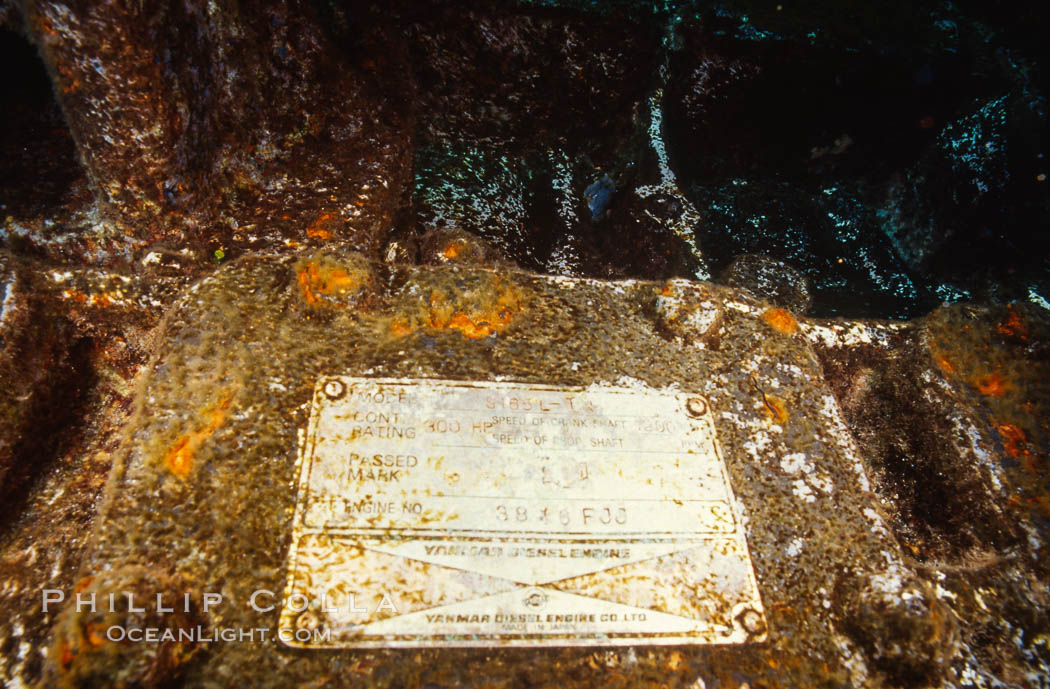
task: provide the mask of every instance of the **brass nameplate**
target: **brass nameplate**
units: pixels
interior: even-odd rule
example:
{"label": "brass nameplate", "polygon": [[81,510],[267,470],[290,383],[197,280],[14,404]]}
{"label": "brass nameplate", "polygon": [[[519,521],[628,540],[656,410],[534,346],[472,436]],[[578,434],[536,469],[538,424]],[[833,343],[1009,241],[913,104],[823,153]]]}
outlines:
{"label": "brass nameplate", "polygon": [[595,385],[588,388],[507,383],[332,377],[318,381],[301,453],[294,527],[280,627],[288,645],[317,648],[456,646],[533,646],[739,643],[764,639],[766,623],[744,534],[706,400],[680,391]]}

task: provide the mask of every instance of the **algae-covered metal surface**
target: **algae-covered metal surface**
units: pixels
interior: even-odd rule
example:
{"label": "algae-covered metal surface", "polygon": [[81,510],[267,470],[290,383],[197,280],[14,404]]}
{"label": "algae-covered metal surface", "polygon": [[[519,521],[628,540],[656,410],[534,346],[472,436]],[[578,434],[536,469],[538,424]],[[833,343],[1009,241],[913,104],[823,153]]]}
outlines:
{"label": "algae-covered metal surface", "polygon": [[[725,288],[682,281],[610,283],[457,267],[416,268],[375,265],[349,255],[295,259],[258,257],[239,261],[190,288],[167,316],[163,346],[142,380],[137,402],[76,591],[102,602],[111,593],[135,591],[138,599],[118,600],[115,612],[66,609],[55,628],[47,678],[52,684],[158,683],[180,677],[187,686],[220,686],[232,681],[259,686],[358,681],[378,686],[471,685],[525,681],[554,686],[569,677],[580,686],[646,683],[685,685],[734,681],[781,686],[859,685],[878,676],[864,649],[893,646],[901,633],[922,641],[898,654],[928,658],[917,671],[936,682],[954,651],[954,623],[932,580],[909,567],[872,492],[863,466],[807,340],[792,315]],[[587,648],[322,651],[290,648],[277,639],[279,593],[284,589],[296,501],[296,460],[316,384],[335,372],[360,378],[435,379],[571,386],[612,386],[640,391],[686,391],[706,398],[751,556],[769,631],[738,644],[599,651]],[[696,572],[669,572],[617,581],[604,595],[644,597],[693,578]],[[109,641],[104,629],[134,626],[157,629],[154,642]],[[242,630],[271,630],[222,642]],[[129,606],[141,605],[149,612],[129,614]],[[181,614],[162,613],[176,601]],[[165,629],[177,640],[163,643]]]}

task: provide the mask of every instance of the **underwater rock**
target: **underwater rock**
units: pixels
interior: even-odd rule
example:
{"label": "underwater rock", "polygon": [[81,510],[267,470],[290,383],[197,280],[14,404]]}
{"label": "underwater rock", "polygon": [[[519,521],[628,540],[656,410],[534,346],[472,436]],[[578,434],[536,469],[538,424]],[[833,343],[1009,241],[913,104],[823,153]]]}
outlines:
{"label": "underwater rock", "polygon": [[54,404],[64,405],[65,392],[54,388],[69,375],[65,369],[70,345],[71,329],[60,316],[47,309],[25,269],[11,256],[0,252],[0,381],[4,381],[0,388],[0,495],[11,495],[25,480],[33,475],[38,451],[49,443],[55,420],[63,418],[65,414],[52,408]]}
{"label": "underwater rock", "polygon": [[553,13],[521,7],[508,12],[495,8],[444,6],[405,13],[406,36],[410,42],[422,104],[420,119],[425,141],[468,141],[515,152],[564,148],[572,158],[584,154],[596,165],[609,165],[634,129],[634,108],[645,99],[659,60],[659,25],[653,22],[629,21],[618,13],[563,11]]}
{"label": "underwater rock", "polygon": [[[659,278],[707,276],[692,235],[695,213],[687,200],[664,179],[668,171],[658,167],[652,141],[652,113],[647,104],[659,82],[660,26],[647,10],[627,18],[618,10],[591,13],[575,10],[556,15],[521,8],[513,13],[449,8],[435,13],[420,12],[408,26],[421,89],[420,139],[416,151],[415,212],[420,233],[438,225],[471,231],[501,249],[509,259],[530,270],[605,278]],[[528,117],[511,116],[518,111],[528,112]]]}
{"label": "underwater rock", "polygon": [[[436,231],[457,231],[468,232],[504,254],[531,268],[538,268],[548,247],[544,246],[547,231],[531,214],[537,191],[529,179],[530,164],[536,161],[480,147],[450,146],[422,146],[417,150],[416,191],[415,209],[418,241]],[[435,257],[431,255],[424,262],[431,262]]]}
{"label": "underwater rock", "polygon": [[996,44],[987,27],[964,11],[945,17],[901,6],[881,17],[872,14],[862,20],[871,32],[859,37],[859,25],[824,16],[815,32],[804,29],[813,7],[767,11],[734,4],[702,13],[700,21],[684,21],[679,30],[683,49],[673,52],[665,103],[665,136],[672,166],[687,196],[706,216],[695,232],[714,268],[740,253],[764,253],[797,266],[810,278],[816,315],[907,317],[923,314],[945,300],[978,299],[1006,302],[1046,291],[1050,267],[1045,236],[1026,230],[1050,219],[1045,159],[1045,85],[1030,68],[1035,55]]}
{"label": "underwater rock", "polygon": [[856,585],[870,593],[844,592],[856,613],[846,628],[870,654],[871,661],[897,686],[936,686],[930,674],[971,664],[960,657],[971,653],[988,659],[1000,677],[1032,662],[1031,673],[1046,674],[1050,661],[1033,640],[1050,630],[1050,617],[1035,601],[1046,594],[1046,550],[1048,533],[1050,433],[1042,416],[1050,396],[1046,386],[1050,332],[1050,311],[1022,303],[995,307],[952,305],[909,323],[809,321],[802,326],[820,358],[824,373],[859,449],[874,490],[899,543],[919,569],[938,580],[936,598],[952,611],[938,610],[928,589],[910,597],[906,609],[895,612],[878,600],[903,581]]}
{"label": "underwater rock", "polygon": [[506,259],[498,249],[482,239],[468,232],[445,228],[435,228],[424,235],[420,241],[420,264],[427,265],[459,264],[483,267],[500,267],[509,268],[515,265]]}
{"label": "underwater rock", "polygon": [[940,600],[932,586],[920,580],[906,581],[875,576],[852,591],[841,595],[850,597],[849,610],[844,626],[865,650],[873,666],[885,676],[892,686],[904,688],[935,685],[958,651],[957,623],[948,605]]}
{"label": "underwater rock", "polygon": [[1050,193],[1040,179],[1044,179],[1037,120],[1046,100],[1032,83],[1024,83],[1020,86],[1004,85],[1005,92],[983,97],[940,127],[936,139],[915,163],[890,179],[878,211],[879,225],[913,275],[921,275],[944,299],[964,296],[981,301],[1006,302],[1027,298],[1034,284],[1046,291],[1046,265],[1037,258],[1047,255],[1046,238],[1026,230],[1032,223],[1041,224],[1050,205]]}
{"label": "underwater rock", "polygon": [[875,486],[893,511],[899,540],[921,561],[964,561],[982,552],[1007,552],[1028,541],[1039,553],[1043,536],[1034,539],[1029,535],[1044,531],[1048,489],[1044,467],[1050,452],[1050,433],[1037,418],[1049,398],[1043,381],[1048,365],[1047,343],[1050,339],[1050,311],[1023,304],[1000,307],[950,306],[907,324],[869,326],[814,322],[811,333],[828,380],[864,456]]}
{"label": "underwater rock", "polygon": [[[308,3],[292,0],[241,7],[237,4],[184,2],[146,6],[32,1],[20,4],[25,26],[39,48],[102,215],[139,251],[158,239],[206,258],[216,249],[269,248],[287,241],[348,239],[367,253],[377,253],[407,184],[411,157],[409,134],[414,117],[410,100],[390,96],[412,92],[397,47],[382,48],[384,60],[344,53],[334,45]],[[367,27],[362,43],[380,45],[387,40],[379,23]]]}
{"label": "underwater rock", "polygon": [[745,289],[777,306],[787,309],[799,316],[804,315],[813,301],[805,275],[784,263],[768,256],[758,255],[740,255],[719,276],[718,282],[734,287]]}

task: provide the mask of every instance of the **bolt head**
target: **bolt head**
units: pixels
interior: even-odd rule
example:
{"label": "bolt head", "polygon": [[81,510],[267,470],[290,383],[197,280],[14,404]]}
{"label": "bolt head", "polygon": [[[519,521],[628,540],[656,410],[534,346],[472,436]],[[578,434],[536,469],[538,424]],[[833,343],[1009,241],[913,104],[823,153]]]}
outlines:
{"label": "bolt head", "polygon": [[707,404],[704,399],[697,397],[692,397],[687,400],[686,405],[686,410],[692,417],[699,417],[704,415],[707,411]]}

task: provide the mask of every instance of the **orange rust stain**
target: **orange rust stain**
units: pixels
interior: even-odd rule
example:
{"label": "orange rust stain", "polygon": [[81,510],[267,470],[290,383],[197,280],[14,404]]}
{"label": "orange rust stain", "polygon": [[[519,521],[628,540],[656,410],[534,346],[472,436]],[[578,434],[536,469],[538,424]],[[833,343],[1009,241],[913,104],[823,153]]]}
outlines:
{"label": "orange rust stain", "polygon": [[779,398],[766,395],[764,401],[762,408],[763,411],[770,421],[782,425],[786,423],[788,419],[788,413],[786,403]]}
{"label": "orange rust stain", "polygon": [[915,556],[919,556],[922,552],[922,541],[919,542],[918,545],[912,543],[908,541],[903,541],[903,543]]}
{"label": "orange rust stain", "polygon": [[465,246],[464,242],[460,240],[456,240],[446,246],[442,253],[446,259],[454,259],[460,255]]}
{"label": "orange rust stain", "polygon": [[442,330],[455,330],[470,339],[479,339],[500,333],[514,320],[514,314],[521,308],[518,294],[512,289],[497,285],[494,295],[489,295],[469,304],[456,303],[449,300],[447,296],[438,291],[432,292],[429,301],[429,312],[422,324],[413,325],[408,321],[400,319],[391,322],[391,331],[396,336],[404,336],[416,331],[422,326]]}
{"label": "orange rust stain", "polygon": [[391,322],[391,332],[397,337],[403,337],[413,333],[413,328],[404,320],[398,319]]}
{"label": "orange rust stain", "polygon": [[324,213],[313,223],[307,227],[306,231],[307,237],[325,240],[330,238],[332,234],[330,227],[333,221],[333,216],[329,213]]}
{"label": "orange rust stain", "polygon": [[196,449],[219,428],[224,424],[233,395],[232,391],[227,391],[220,401],[204,410],[203,416],[207,419],[207,423],[199,430],[180,436],[167,452],[165,464],[172,473],[180,478],[186,479],[193,470]]}
{"label": "orange rust stain", "polygon": [[1010,456],[1014,457],[1031,454],[1023,447],[1027,441],[1027,437],[1023,430],[1012,424],[1005,423],[998,426],[997,429],[1004,440],[1004,444]]}
{"label": "orange rust stain", "polygon": [[86,637],[89,643],[93,646],[102,646],[105,642],[105,638],[99,632],[98,625],[89,623],[86,627]]}
{"label": "orange rust stain", "polygon": [[316,305],[322,302],[319,295],[329,296],[339,293],[344,293],[357,287],[361,282],[343,268],[319,265],[317,261],[312,261],[298,270],[297,281],[304,298],[309,304]]}
{"label": "orange rust stain", "polygon": [[68,65],[59,65],[58,70],[61,77],[62,87],[62,91],[65,93],[69,93],[77,90],[80,86],[80,81],[76,79],[73,71]]}
{"label": "orange rust stain", "polygon": [[518,308],[517,297],[509,290],[500,290],[495,303],[469,310],[457,310],[449,315],[443,299],[439,294],[432,294],[429,324],[432,328],[456,330],[469,339],[480,339],[503,331],[512,320],[514,311]]}
{"label": "orange rust stain", "polygon": [[997,329],[1000,334],[1018,337],[1023,340],[1028,340],[1028,332],[1023,323],[1020,316],[1012,305],[1008,307],[1008,314],[1006,319],[997,325]]}
{"label": "orange rust stain", "polygon": [[682,664],[684,660],[684,656],[678,651],[673,651],[670,655],[667,662],[667,667],[672,671],[676,671]]}
{"label": "orange rust stain", "polygon": [[62,642],[60,645],[59,653],[60,657],[60,663],[63,668],[68,668],[73,662],[75,655],[68,643]]}
{"label": "orange rust stain", "polygon": [[785,334],[792,334],[798,330],[798,323],[791,313],[783,309],[777,308],[772,308],[767,310],[762,314],[762,318],[774,329]]}
{"label": "orange rust stain", "polygon": [[190,447],[190,443],[192,439],[192,434],[188,434],[179,438],[169,451],[166,459],[166,463],[170,471],[175,475],[181,478],[187,478],[191,471],[193,466],[193,452]]}
{"label": "orange rust stain", "polygon": [[89,304],[104,307],[111,306],[113,302],[108,293],[102,293],[89,296]]}
{"label": "orange rust stain", "polygon": [[999,397],[1003,396],[1010,386],[1007,382],[1003,381],[1001,377],[998,373],[992,373],[977,380],[977,387],[981,394],[994,397]]}
{"label": "orange rust stain", "polygon": [[940,370],[946,374],[951,375],[955,373],[955,368],[947,358],[943,357],[939,357],[936,361],[937,365]]}
{"label": "orange rust stain", "polygon": [[53,36],[58,34],[51,22],[47,17],[41,15],[37,15],[36,20],[39,29],[43,32]]}
{"label": "orange rust stain", "polygon": [[91,306],[96,306],[107,307],[112,305],[113,301],[109,294],[105,292],[94,294],[87,294],[75,288],[64,291],[64,296],[77,302]]}
{"label": "orange rust stain", "polygon": [[208,411],[209,423],[205,431],[209,436],[217,430],[225,421],[232,398],[232,391],[227,391],[219,402]]}
{"label": "orange rust stain", "polygon": [[431,316],[430,325],[435,328],[456,330],[470,339],[478,339],[487,337],[500,330],[507,320],[509,322],[509,316],[505,311],[495,323],[483,320],[476,322],[463,312],[456,312],[448,321],[443,322],[438,318]]}

